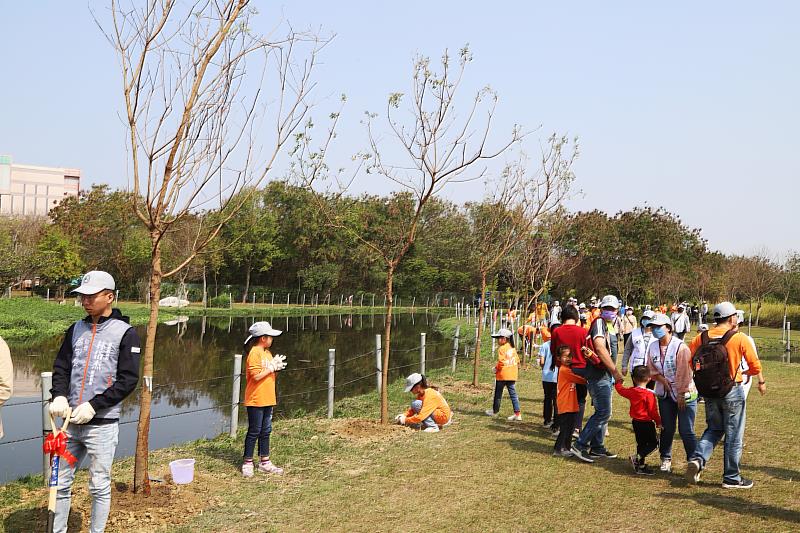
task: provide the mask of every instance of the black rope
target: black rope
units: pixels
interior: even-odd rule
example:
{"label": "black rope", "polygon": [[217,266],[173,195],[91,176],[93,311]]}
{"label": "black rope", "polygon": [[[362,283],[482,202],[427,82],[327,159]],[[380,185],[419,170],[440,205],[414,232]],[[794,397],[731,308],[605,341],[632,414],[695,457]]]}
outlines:
{"label": "black rope", "polygon": [[16,443],[30,441],[43,438],[41,437],[43,436],[33,436],[35,437],[31,437],[19,439],[8,441],[4,441],[0,442],[0,446],[14,444]]}
{"label": "black rope", "polygon": [[40,399],[29,401],[15,403],[11,404],[7,403],[3,405],[4,410],[5,409],[17,406],[19,406],[37,404],[41,404],[44,402]]}

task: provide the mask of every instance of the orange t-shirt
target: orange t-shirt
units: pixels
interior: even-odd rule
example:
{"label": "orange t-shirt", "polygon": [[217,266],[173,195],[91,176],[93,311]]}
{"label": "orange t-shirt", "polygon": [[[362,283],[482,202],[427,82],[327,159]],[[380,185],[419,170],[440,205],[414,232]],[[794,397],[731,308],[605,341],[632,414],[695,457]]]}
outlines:
{"label": "orange t-shirt", "polygon": [[[727,341],[726,348],[729,360],[729,368],[731,377],[738,383],[742,381],[740,366],[743,357],[746,361],[749,368],[746,373],[752,376],[758,375],[762,370],[760,361],[753,345],[745,334],[741,332],[737,332]],[[723,337],[728,330],[724,327],[717,326],[708,330],[708,335],[710,339],[719,338]],[[702,335],[698,335],[689,343],[689,348],[693,357],[702,341]],[[691,357],[689,361],[690,367],[692,364]]]}
{"label": "orange t-shirt", "polygon": [[518,368],[520,361],[516,351],[511,345],[507,343],[498,348],[498,361],[495,367],[496,375],[496,379],[499,381],[517,381],[518,377]]}
{"label": "orange t-shirt", "polygon": [[259,381],[255,381],[254,377],[263,371],[267,362],[273,359],[271,352],[259,346],[254,346],[250,351],[247,357],[246,364],[246,373],[245,406],[259,407],[276,406],[276,380],[275,373],[271,373],[267,375]]}
{"label": "orange t-shirt", "polygon": [[426,388],[421,395],[417,395],[417,399],[422,400],[422,406],[419,413],[415,414],[413,409],[409,409],[406,414],[406,424],[416,424],[421,422],[432,415],[435,422],[441,426],[447,423],[450,419],[452,413],[450,408],[440,392],[432,388]]}
{"label": "orange t-shirt", "polygon": [[559,413],[571,413],[579,411],[579,406],[577,398],[576,384],[585,384],[586,380],[578,375],[574,374],[570,367],[560,365],[558,371],[557,394],[557,409]]}

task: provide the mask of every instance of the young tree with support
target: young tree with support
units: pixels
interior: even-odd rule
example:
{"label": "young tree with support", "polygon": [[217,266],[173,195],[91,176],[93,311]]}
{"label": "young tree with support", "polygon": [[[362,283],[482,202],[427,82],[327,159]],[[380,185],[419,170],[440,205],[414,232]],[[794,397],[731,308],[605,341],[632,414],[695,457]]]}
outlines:
{"label": "young tree with support", "polygon": [[[249,186],[254,191],[269,175],[280,151],[302,125],[309,108],[308,99],[316,57],[327,41],[311,33],[299,33],[288,28],[283,38],[264,37],[252,31],[256,11],[248,0],[222,0],[183,2],[160,0],[120,2],[113,0],[107,13],[95,14],[95,20],[116,52],[121,71],[124,114],[127,129],[132,211],[148,231],[151,252],[149,289],[150,311],[144,352],[133,491],[149,493],[148,456],[154,353],[162,280],[180,272],[214,241],[224,226],[250,198],[247,194],[237,194]],[[202,217],[189,245],[167,270],[162,262],[162,244],[168,232],[183,219],[202,210],[215,210],[223,216]]]}

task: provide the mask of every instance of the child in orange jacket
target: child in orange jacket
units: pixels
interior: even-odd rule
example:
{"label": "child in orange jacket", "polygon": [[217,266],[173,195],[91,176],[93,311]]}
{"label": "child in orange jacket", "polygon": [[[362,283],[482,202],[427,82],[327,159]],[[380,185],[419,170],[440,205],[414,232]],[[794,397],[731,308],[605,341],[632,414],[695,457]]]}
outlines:
{"label": "child in orange jacket", "polygon": [[555,356],[559,363],[556,400],[557,404],[559,432],[554,448],[553,456],[568,457],[573,455],[570,450],[573,432],[577,424],[580,410],[577,395],[577,384],[586,384],[586,380],[572,372],[571,368],[572,360],[572,354],[569,346],[562,344],[556,348]]}
{"label": "child in orange jacket", "polygon": [[507,418],[511,421],[522,421],[519,401],[515,386],[517,380],[520,361],[513,344],[513,332],[506,328],[500,328],[492,337],[498,339],[498,360],[495,366],[496,380],[492,409],[485,411],[488,416],[495,416],[499,411],[503,389],[507,387],[512,403],[514,414]]}
{"label": "child in orange jacket", "polygon": [[440,428],[449,424],[452,418],[452,412],[446,401],[437,389],[428,385],[424,376],[418,373],[413,373],[407,377],[405,391],[414,393],[416,399],[412,401],[410,407],[405,414],[399,414],[394,418],[398,424],[416,427],[423,427],[425,432],[438,432]]}

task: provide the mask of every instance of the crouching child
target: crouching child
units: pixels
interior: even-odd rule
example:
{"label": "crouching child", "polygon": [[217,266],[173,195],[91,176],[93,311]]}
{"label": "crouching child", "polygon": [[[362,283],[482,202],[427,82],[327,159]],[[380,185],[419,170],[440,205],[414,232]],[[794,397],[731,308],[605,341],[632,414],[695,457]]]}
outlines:
{"label": "crouching child", "polygon": [[413,373],[407,377],[406,382],[405,392],[411,392],[415,397],[406,413],[397,415],[394,420],[399,424],[422,429],[426,432],[438,432],[440,428],[449,424],[452,419],[452,411],[441,393],[434,387],[428,385],[424,376],[418,373]]}

